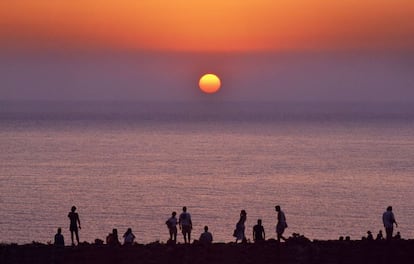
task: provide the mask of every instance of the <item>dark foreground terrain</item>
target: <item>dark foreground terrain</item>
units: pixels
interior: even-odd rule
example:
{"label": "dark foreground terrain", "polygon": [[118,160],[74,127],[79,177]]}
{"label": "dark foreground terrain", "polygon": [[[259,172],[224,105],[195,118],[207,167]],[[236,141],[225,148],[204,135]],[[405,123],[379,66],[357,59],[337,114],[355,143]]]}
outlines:
{"label": "dark foreground terrain", "polygon": [[245,243],[247,244],[218,243],[207,246],[197,244],[185,245],[181,244],[173,245],[154,243],[146,245],[142,245],[111,247],[106,245],[84,244],[74,247],[58,247],[36,243],[25,245],[0,245],[0,263],[4,264],[47,263],[58,263],[62,264],[71,263],[95,263],[99,264],[114,263],[140,263],[144,264],[169,263],[235,263],[239,264],[246,263],[350,263],[414,263],[414,240],[400,240],[391,242],[381,241],[290,241],[279,244],[275,241],[268,241],[261,244]]}

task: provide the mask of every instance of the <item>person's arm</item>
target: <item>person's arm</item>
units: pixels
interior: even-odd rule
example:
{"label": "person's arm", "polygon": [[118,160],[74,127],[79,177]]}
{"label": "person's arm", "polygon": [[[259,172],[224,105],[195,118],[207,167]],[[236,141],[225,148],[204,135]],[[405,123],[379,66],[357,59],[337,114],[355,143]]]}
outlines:
{"label": "person's arm", "polygon": [[398,227],[398,225],[395,219],[394,214],[392,214],[392,220],[394,224],[395,222],[396,227]]}
{"label": "person's arm", "polygon": [[264,241],[266,239],[265,236],[265,232],[263,227],[263,235]]}
{"label": "person's arm", "polygon": [[189,221],[191,230],[192,228],[192,222],[190,214],[189,216]]}
{"label": "person's arm", "polygon": [[79,217],[79,215],[77,215],[77,220],[79,228],[80,229],[81,229],[81,225]]}

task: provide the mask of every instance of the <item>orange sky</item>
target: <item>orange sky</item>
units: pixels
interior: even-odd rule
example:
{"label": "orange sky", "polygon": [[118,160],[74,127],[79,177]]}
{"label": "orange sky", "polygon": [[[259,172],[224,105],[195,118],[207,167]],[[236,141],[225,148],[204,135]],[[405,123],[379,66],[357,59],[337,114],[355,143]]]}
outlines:
{"label": "orange sky", "polygon": [[349,49],[388,50],[411,49],[414,45],[414,1],[410,0],[248,0],[139,0],[120,0],[116,1],[94,0],[1,0],[0,4],[0,47],[35,48],[82,48],[87,49],[104,48],[142,50],[183,51],[272,51],[295,50],[345,50]]}

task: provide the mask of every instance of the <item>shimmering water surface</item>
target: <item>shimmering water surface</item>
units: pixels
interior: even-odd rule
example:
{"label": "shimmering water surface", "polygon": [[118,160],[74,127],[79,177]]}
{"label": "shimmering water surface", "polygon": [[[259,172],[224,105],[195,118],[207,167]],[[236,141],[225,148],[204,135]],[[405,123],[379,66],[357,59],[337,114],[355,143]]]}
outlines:
{"label": "shimmering water surface", "polygon": [[193,237],[197,239],[204,225],[208,225],[216,241],[228,242],[233,240],[232,233],[241,209],[247,210],[247,237],[251,238],[251,231],[258,218],[262,218],[267,238],[274,238],[276,218],[274,206],[279,203],[285,211],[289,227],[287,233],[297,232],[313,239],[332,239],[348,235],[358,240],[370,229],[375,235],[382,227],[381,216],[387,206],[392,204],[403,238],[414,238],[414,115],[410,112],[373,114],[369,112],[307,111],[300,109],[289,113],[270,106],[262,112],[250,110],[249,106],[208,111],[209,107],[188,106],[183,110],[153,111],[145,108],[116,111],[108,106],[88,111],[86,106],[59,109],[58,111],[25,109],[19,111],[9,105],[1,108],[0,125],[0,241],[23,243],[34,241],[46,242],[52,239],[57,227],[62,227],[67,245],[70,240],[67,215],[72,205],[77,205],[82,225],[80,240],[92,242],[95,238],[103,239],[115,227],[121,234],[131,226],[140,244],[159,240],[164,242],[169,238],[165,222],[173,210],[180,212],[183,205],[187,206],[194,222]]}

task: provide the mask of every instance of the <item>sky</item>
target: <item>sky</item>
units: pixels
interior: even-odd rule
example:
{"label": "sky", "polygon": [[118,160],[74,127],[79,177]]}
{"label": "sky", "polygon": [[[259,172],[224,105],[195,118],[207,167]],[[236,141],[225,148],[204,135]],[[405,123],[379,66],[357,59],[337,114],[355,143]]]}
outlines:
{"label": "sky", "polygon": [[[152,0],[107,0],[2,0],[0,4],[0,100],[90,100],[175,101],[217,100],[234,101],[414,101],[414,2],[410,0],[343,0],[339,1],[321,0],[208,0]],[[198,79],[205,73],[215,73],[221,78],[222,88],[217,94],[207,95],[198,90]]]}

